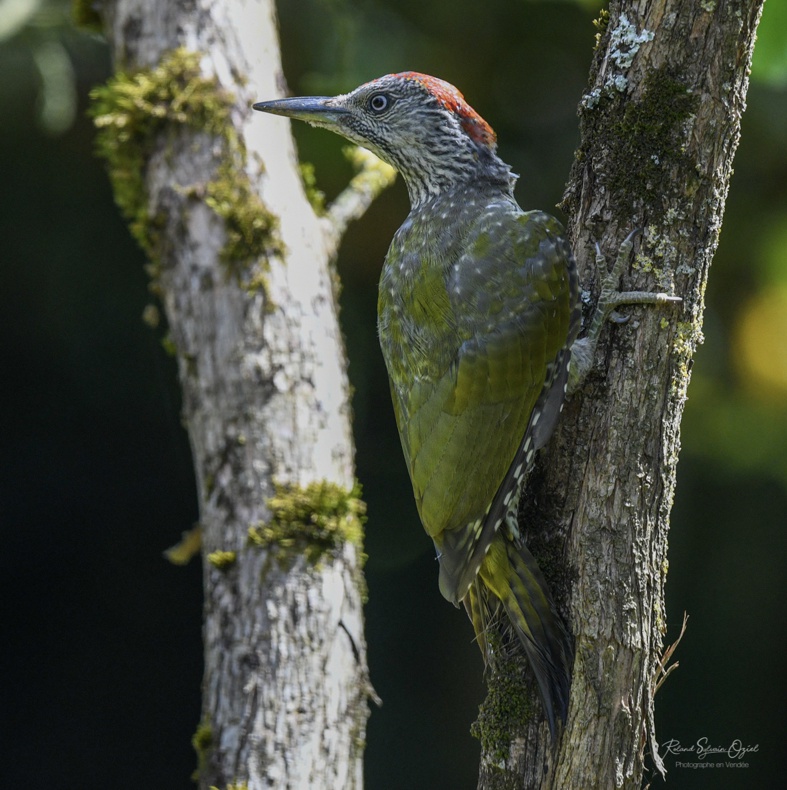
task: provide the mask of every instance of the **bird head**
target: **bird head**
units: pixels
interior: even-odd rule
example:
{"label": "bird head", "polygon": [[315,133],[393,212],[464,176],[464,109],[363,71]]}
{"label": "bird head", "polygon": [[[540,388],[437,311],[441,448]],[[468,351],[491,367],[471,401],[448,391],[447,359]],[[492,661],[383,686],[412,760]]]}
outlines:
{"label": "bird head", "polygon": [[315,126],[326,128],[372,151],[400,172],[406,183],[414,206],[468,180],[491,176],[510,186],[511,180],[510,169],[496,157],[496,135],[489,125],[467,102],[454,86],[440,79],[415,72],[405,72],[384,76],[364,84],[349,93],[331,97],[300,97],[255,103],[253,109],[306,121]]}

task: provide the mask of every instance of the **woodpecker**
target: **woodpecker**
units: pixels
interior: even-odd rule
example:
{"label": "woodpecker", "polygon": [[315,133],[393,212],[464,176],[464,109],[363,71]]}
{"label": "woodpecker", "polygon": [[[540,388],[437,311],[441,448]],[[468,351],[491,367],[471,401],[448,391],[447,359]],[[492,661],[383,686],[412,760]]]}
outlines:
{"label": "woodpecker", "polygon": [[[571,642],[540,568],[521,537],[516,519],[520,493],[536,454],[552,434],[566,395],[573,344],[576,348],[571,380],[580,378],[589,364],[600,327],[616,305],[626,302],[670,301],[664,294],[617,294],[607,276],[594,323],[596,336],[577,341],[581,320],[577,267],[561,224],[543,211],[522,211],[512,193],[517,178],[496,153],[496,134],[452,84],[416,71],[386,75],[339,96],[291,98],[255,103],[253,108],[326,128],[374,152],[403,175],[412,209],[392,240],[379,281],[378,336],[388,372],[394,412],[420,518],[437,551],[440,593],[455,606],[464,603],[486,662],[494,660],[485,635],[504,611],[532,666],[553,740],[558,720],[566,721],[573,654]],[[632,247],[628,238],[610,276],[619,279],[621,263]]]}

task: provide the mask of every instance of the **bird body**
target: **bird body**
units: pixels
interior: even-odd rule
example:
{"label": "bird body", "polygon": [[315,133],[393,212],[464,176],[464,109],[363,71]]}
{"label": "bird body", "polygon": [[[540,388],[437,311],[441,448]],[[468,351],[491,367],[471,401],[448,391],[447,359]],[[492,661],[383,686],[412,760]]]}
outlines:
{"label": "bird body", "polygon": [[[396,418],[421,520],[441,557],[441,591],[452,603],[462,601],[481,559],[459,563],[448,555],[458,550],[448,536],[470,524],[482,523],[499,490],[515,458],[560,353],[576,333],[576,278],[566,263],[570,252],[556,220],[540,212],[522,212],[512,198],[488,191],[470,197],[451,209],[452,197],[436,200],[409,217],[395,235],[382,270],[378,301],[378,325],[380,341],[389,376]],[[559,412],[562,391],[548,404]],[[452,569],[469,562],[470,569],[461,573]]]}
{"label": "bird body", "polygon": [[411,215],[395,235],[381,274],[378,302],[379,339],[388,371],[397,424],[421,521],[435,545],[440,563],[439,588],[446,599],[456,604],[464,600],[483,651],[494,602],[501,601],[536,671],[551,728],[566,712],[571,649],[538,565],[519,536],[515,521],[518,493],[536,452],[549,438],[563,402],[570,354],[568,349],[578,330],[577,281],[571,254],[558,221],[542,212],[523,212],[509,196],[489,188],[464,197],[461,193],[435,199]]}
{"label": "bird body", "polygon": [[426,75],[409,72],[379,78],[343,96],[280,100],[254,105],[258,109],[301,119],[325,127],[367,147],[401,172],[410,193],[411,212],[393,238],[381,273],[378,306],[378,332],[389,377],[395,415],[420,517],[435,545],[440,564],[439,590],[451,603],[465,605],[485,657],[489,659],[486,634],[501,606],[533,666],[552,735],[558,718],[566,720],[572,658],[572,647],[541,572],[518,532],[516,510],[520,490],[537,450],[548,440],[564,402],[571,346],[579,331],[578,280],[572,252],[558,221],[542,212],[524,212],[513,199],[514,176],[496,154],[495,133],[450,84]]}

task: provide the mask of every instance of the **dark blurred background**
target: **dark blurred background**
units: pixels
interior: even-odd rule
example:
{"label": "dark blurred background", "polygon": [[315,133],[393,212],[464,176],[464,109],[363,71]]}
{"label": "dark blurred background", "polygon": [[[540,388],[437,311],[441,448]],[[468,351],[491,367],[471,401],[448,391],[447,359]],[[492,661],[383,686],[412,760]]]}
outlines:
{"label": "dark blurred background", "polygon": [[[174,568],[160,554],[197,520],[196,497],[174,366],[161,346],[162,332],[145,326],[140,315],[151,301],[142,256],[117,213],[102,165],[93,156],[93,131],[86,115],[88,89],[110,76],[106,44],[71,27],[66,0],[0,0],[0,494],[2,637],[0,652],[0,786],[32,788],[189,788],[195,757],[189,742],[198,722],[201,673],[201,585],[199,564]],[[667,758],[669,788],[767,788],[781,786],[785,730],[784,585],[787,470],[787,3],[771,0],[766,7],[721,242],[708,286],[704,344],[697,355],[683,427],[683,443],[670,539],[667,642],[677,637],[684,610],[691,618],[676,657],[681,664],[656,698],[658,739],[758,746],[741,769],[688,770]],[[438,593],[432,548],[419,525],[401,456],[375,331],[376,280],[390,237],[408,210],[405,188],[397,182],[347,234],[341,253],[342,313],[353,383],[358,473],[368,501],[368,642],[373,683],[385,704],[369,720],[366,776],[369,790],[475,788],[479,747],[467,733],[483,695],[481,664],[465,614],[447,605]],[[501,154],[522,176],[517,194],[523,206],[550,209],[559,201],[578,139],[575,109],[587,81],[598,1],[289,0],[280,4],[285,71],[292,93],[335,93],[387,72],[414,68],[455,82],[499,134]],[[315,163],[319,184],[331,198],[351,176],[339,138],[299,125],[296,130],[302,158]]]}

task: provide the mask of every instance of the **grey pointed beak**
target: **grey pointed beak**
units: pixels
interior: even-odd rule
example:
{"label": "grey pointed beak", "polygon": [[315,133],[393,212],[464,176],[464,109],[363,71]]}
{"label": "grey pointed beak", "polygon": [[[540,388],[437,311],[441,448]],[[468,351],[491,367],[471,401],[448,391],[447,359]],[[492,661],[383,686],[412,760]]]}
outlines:
{"label": "grey pointed beak", "polygon": [[252,109],[264,112],[296,119],[323,126],[335,126],[341,116],[348,114],[349,110],[335,103],[335,97],[296,97],[255,103]]}

